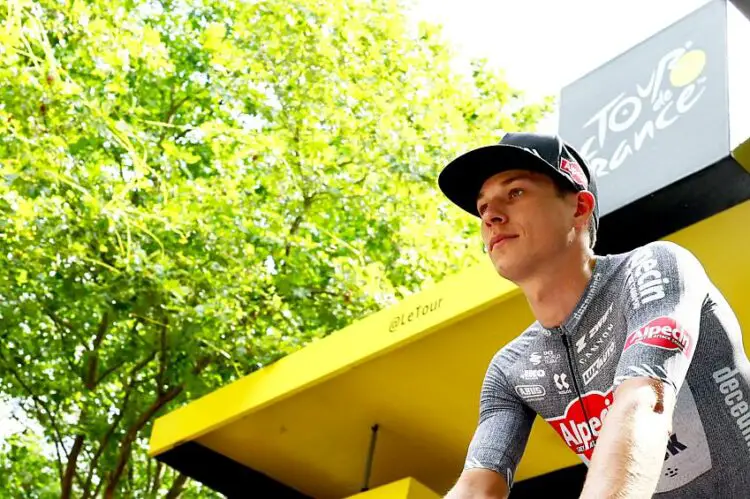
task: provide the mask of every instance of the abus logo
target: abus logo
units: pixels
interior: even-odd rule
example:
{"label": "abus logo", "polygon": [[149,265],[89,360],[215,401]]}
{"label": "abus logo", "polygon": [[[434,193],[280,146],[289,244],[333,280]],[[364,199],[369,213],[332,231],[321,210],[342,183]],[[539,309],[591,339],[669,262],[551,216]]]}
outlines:
{"label": "abus logo", "polygon": [[693,345],[689,333],[673,319],[669,317],[660,317],[651,321],[647,324],[639,329],[629,334],[622,350],[626,350],[635,344],[639,343],[669,350],[680,351],[689,357]]}
{"label": "abus logo", "polygon": [[[572,400],[566,408],[565,414],[559,417],[547,419],[548,423],[558,432],[570,449],[577,453],[588,462],[591,459],[598,435],[613,399],[611,388],[607,393],[595,391],[588,392],[580,400]],[[582,405],[584,406],[589,419],[585,418]]]}
{"label": "abus logo", "polygon": [[[618,168],[631,156],[640,150],[648,138],[653,140],[657,130],[664,130],[671,126],[697,103],[706,89],[706,76],[702,76],[706,61],[705,52],[699,49],[691,49],[693,42],[687,42],[684,47],[677,48],[667,53],[658,61],[645,85],[636,84],[634,91],[629,94],[624,92],[617,96],[598,111],[585,123],[584,128],[594,125],[597,132],[585,141],[580,151],[595,175],[603,176]],[[612,136],[619,137],[619,143],[612,153],[602,151],[610,145]],[[630,131],[643,115],[647,119],[632,132]],[[605,154],[609,157],[601,157]]]}
{"label": "abus logo", "polygon": [[515,388],[516,393],[522,398],[527,399],[542,397],[546,394],[545,388],[540,385],[517,385]]}

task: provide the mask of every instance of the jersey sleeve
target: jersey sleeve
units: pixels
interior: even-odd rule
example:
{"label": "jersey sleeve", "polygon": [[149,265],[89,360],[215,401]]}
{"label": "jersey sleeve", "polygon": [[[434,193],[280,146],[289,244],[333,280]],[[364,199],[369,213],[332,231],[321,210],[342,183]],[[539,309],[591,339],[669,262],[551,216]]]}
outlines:
{"label": "jersey sleeve", "polygon": [[628,379],[643,376],[664,381],[679,392],[695,353],[700,331],[701,312],[709,290],[710,282],[702,266],[692,253],[680,246],[670,242],[660,241],[643,246],[629,258],[624,288],[623,307],[627,329],[627,334],[615,376],[615,387]]}
{"label": "jersey sleeve", "polygon": [[479,422],[469,447],[464,469],[481,468],[493,470],[503,476],[509,489],[513,486],[513,482],[517,466],[525,449],[534,419],[535,413],[519,399],[509,386],[497,356],[496,356],[487,369],[481,390]]}

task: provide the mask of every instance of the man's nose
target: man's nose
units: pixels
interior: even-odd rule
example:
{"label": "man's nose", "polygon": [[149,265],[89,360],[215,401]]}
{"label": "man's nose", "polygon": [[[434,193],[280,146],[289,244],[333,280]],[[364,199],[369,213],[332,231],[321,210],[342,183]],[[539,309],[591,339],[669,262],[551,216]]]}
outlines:
{"label": "man's nose", "polygon": [[493,224],[499,224],[506,223],[508,219],[507,215],[501,210],[496,207],[488,207],[482,217],[484,223],[490,228]]}

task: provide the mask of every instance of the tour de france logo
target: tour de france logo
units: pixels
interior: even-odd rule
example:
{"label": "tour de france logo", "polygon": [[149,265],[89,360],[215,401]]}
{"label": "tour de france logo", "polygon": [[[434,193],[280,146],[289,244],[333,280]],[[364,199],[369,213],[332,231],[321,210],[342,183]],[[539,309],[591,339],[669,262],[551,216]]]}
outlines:
{"label": "tour de france logo", "polygon": [[592,134],[583,142],[580,151],[597,177],[602,177],[614,172],[646,146],[652,142],[655,137],[681,120],[700,100],[707,87],[708,78],[706,74],[707,56],[705,51],[693,46],[692,41],[664,54],[649,72],[644,71],[645,77],[636,79],[630,87],[616,95],[584,123],[583,129]]}

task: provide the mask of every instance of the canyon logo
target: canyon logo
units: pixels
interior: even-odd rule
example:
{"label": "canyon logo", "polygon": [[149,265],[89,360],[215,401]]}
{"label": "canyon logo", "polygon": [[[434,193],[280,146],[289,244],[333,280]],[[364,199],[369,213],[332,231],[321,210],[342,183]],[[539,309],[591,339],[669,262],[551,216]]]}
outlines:
{"label": "canyon logo", "polygon": [[584,141],[580,149],[581,154],[597,177],[605,176],[625,164],[629,158],[637,154],[648,141],[652,141],[661,131],[669,128],[692,109],[701,98],[707,87],[707,77],[704,73],[707,58],[706,52],[693,46],[693,42],[689,42],[664,54],[652,70],[649,77],[634,86],[630,92],[623,92],[613,98],[585,122],[583,129],[590,129],[591,135]]}

